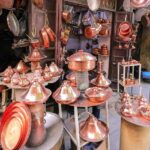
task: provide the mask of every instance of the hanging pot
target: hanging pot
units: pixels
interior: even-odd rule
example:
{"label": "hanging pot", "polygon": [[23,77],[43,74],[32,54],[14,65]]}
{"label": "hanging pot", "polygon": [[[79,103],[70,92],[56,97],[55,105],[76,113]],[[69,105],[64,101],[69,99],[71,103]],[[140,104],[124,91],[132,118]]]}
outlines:
{"label": "hanging pot", "polygon": [[91,39],[96,37],[96,29],[90,26],[86,26],[88,27],[85,27],[84,31],[84,35],[87,39]]}
{"label": "hanging pot", "polygon": [[88,6],[91,11],[95,11],[99,9],[100,5],[100,0],[87,0],[87,2]]}
{"label": "hanging pot", "polygon": [[33,4],[40,9],[42,9],[44,4],[44,0],[32,0]]}
{"label": "hanging pot", "polygon": [[108,36],[109,35],[109,31],[108,27],[106,27],[102,26],[102,28],[99,32],[99,35],[102,36]]}
{"label": "hanging pot", "polygon": [[41,37],[42,41],[42,45],[46,48],[49,48],[50,47],[50,43],[48,35],[45,29],[46,28],[42,28],[40,32]]}
{"label": "hanging pot", "polygon": [[54,42],[56,38],[56,36],[52,29],[48,26],[43,27],[45,28],[45,30],[47,33],[51,42]]}
{"label": "hanging pot", "polygon": [[35,49],[40,47],[40,43],[39,39],[34,38],[34,40],[33,38],[30,42],[32,49]]}
{"label": "hanging pot", "polygon": [[84,72],[82,71],[87,71],[91,70],[95,68],[96,58],[97,57],[95,57],[89,53],[82,51],[84,50],[79,50],[79,51],[75,53],[69,57],[67,58],[68,62],[68,68],[71,70],[75,71],[79,71]]}
{"label": "hanging pot", "polygon": [[14,14],[13,11],[10,11],[7,16],[7,23],[10,30],[15,36],[19,36],[20,30],[19,22],[17,18]]}
{"label": "hanging pot", "polygon": [[13,8],[14,0],[0,0],[0,8],[5,9],[9,9]]}

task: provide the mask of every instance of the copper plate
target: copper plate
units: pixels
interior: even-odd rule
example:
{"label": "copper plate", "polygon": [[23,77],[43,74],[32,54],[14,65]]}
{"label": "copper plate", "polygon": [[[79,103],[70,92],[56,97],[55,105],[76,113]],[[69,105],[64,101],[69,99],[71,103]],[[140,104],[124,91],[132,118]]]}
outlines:
{"label": "copper plate", "polygon": [[150,121],[143,118],[144,117],[137,116],[129,117],[122,115],[121,110],[121,102],[116,102],[115,107],[115,108],[117,112],[122,118],[131,123],[139,126],[146,127],[150,127]]}
{"label": "copper plate", "polygon": [[24,132],[23,137],[19,144],[19,148],[16,149],[18,149],[24,146],[27,141],[28,138],[31,130],[31,114],[29,108],[27,107],[26,106],[23,102],[12,102],[7,108],[3,115],[2,119],[2,123],[1,124],[0,129],[2,129],[3,125],[7,119],[10,119],[8,118],[12,115],[11,114],[16,112],[22,119],[22,122],[24,122],[23,125],[24,125],[23,128]]}
{"label": "copper plate", "polygon": [[[99,142],[105,139],[106,138],[109,131],[108,127],[107,127],[106,123],[105,123],[100,120],[98,120],[98,126],[103,128],[101,129],[104,131],[105,135],[104,136],[100,138],[95,140],[91,138],[91,139],[84,135],[80,132],[80,137],[86,141],[91,142]],[[82,121],[81,123],[80,121],[80,131],[81,129],[84,125],[86,121]]]}
{"label": "copper plate", "polygon": [[9,150],[16,149],[19,142],[20,142],[22,134],[22,125],[21,120],[16,116],[18,115],[13,115],[8,119],[7,120],[4,125],[1,133],[1,142],[3,149],[7,149]]}

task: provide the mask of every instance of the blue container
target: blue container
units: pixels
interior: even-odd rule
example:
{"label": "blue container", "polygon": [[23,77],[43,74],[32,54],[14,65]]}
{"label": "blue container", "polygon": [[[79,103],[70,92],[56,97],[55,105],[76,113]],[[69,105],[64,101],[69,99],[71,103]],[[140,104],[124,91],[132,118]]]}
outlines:
{"label": "blue container", "polygon": [[142,79],[150,79],[150,71],[142,71]]}

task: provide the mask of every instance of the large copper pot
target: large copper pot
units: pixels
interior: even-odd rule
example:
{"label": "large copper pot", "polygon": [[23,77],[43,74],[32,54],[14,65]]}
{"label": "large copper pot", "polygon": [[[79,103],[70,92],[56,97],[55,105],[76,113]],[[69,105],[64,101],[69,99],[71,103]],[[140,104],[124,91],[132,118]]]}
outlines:
{"label": "large copper pot", "polygon": [[95,68],[96,61],[96,57],[95,57],[89,53],[82,51],[84,50],[79,50],[79,51],[67,58],[68,62],[68,67],[70,70],[82,72],[91,70]]}
{"label": "large copper pot", "polygon": [[13,7],[14,1],[15,0],[0,0],[0,8],[5,9],[9,9]]}

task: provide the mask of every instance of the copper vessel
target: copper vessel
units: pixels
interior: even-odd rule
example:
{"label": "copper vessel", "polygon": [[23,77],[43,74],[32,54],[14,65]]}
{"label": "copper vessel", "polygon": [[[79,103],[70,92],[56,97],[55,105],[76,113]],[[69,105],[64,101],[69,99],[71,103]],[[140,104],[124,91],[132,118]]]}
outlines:
{"label": "copper vessel", "polygon": [[104,88],[108,88],[111,83],[112,82],[104,77],[103,73],[99,73],[96,78],[91,80],[91,83],[96,86]]}
{"label": "copper vessel", "polygon": [[51,80],[53,76],[51,72],[44,72],[44,73],[43,77],[45,81],[47,81]]}
{"label": "copper vessel", "polygon": [[64,81],[62,85],[53,93],[53,98],[59,103],[63,104],[67,104],[74,103],[80,95],[80,91],[75,87],[72,87],[69,82],[70,81]]}
{"label": "copper vessel", "polygon": [[103,101],[105,101],[107,98],[107,94],[106,90],[103,89],[98,87],[91,87],[93,88],[89,88],[85,90],[85,95],[87,96],[89,101],[97,103]]}
{"label": "copper vessel", "polygon": [[40,43],[39,39],[32,39],[30,42],[32,49],[39,48],[40,47]]}
{"label": "copper vessel", "polygon": [[49,26],[45,26],[45,28],[44,26],[45,30],[47,33],[51,42],[54,42],[56,38],[56,36],[54,32]]}
{"label": "copper vessel", "polygon": [[42,0],[33,0],[33,4],[40,9],[42,9],[44,4],[44,1]]}
{"label": "copper vessel", "polygon": [[29,136],[31,129],[31,114],[28,108],[24,103],[20,102],[12,102],[7,108],[4,113],[1,121],[0,130],[0,137],[2,148],[5,149],[9,150],[16,149],[21,149],[25,144]]}
{"label": "copper vessel", "polygon": [[96,33],[96,29],[94,27],[88,26],[86,28],[85,26],[84,32],[84,36],[89,39],[90,39],[94,38],[97,34]]}
{"label": "copper vessel", "polygon": [[49,36],[48,35],[44,27],[43,27],[40,32],[42,43],[42,44],[45,48],[49,48],[50,46]]}
{"label": "copper vessel", "polygon": [[33,81],[33,82],[28,90],[22,95],[22,99],[25,103],[30,104],[38,103],[42,103],[46,102],[50,95],[51,95],[51,91],[43,86],[40,82],[36,81]]}
{"label": "copper vessel", "polygon": [[33,50],[28,57],[29,61],[33,62],[37,62],[45,58],[40,52],[37,48]]}
{"label": "copper vessel", "polygon": [[3,77],[2,81],[5,83],[10,83],[11,82],[11,78],[9,77]]}
{"label": "copper vessel", "polygon": [[70,85],[72,86],[76,86],[76,76],[75,72],[73,72],[69,73],[66,77],[66,78],[69,82],[70,80]]}
{"label": "copper vessel", "polygon": [[15,72],[17,73],[14,73],[11,79],[11,83],[14,85],[18,85],[20,80],[20,76],[19,73]]}
{"label": "copper vessel", "polygon": [[20,60],[15,69],[16,69],[17,72],[22,73],[26,73],[28,69],[27,68],[27,67],[23,61],[21,60]]}
{"label": "copper vessel", "polygon": [[57,66],[54,62],[52,62],[49,67],[50,71],[51,72],[53,76],[57,76],[61,74],[63,70]]}
{"label": "copper vessel", "polygon": [[98,118],[96,118],[91,114],[90,114],[87,120],[80,123],[80,137],[86,141],[91,142],[99,142],[105,139],[108,133],[108,129],[105,123],[99,120],[96,119]]}
{"label": "copper vessel", "polygon": [[71,23],[71,22],[73,18],[73,17],[70,11],[65,10],[65,11],[62,12],[62,19],[67,23]]}
{"label": "copper vessel", "polygon": [[15,0],[1,0],[0,3],[0,8],[5,9],[11,9],[13,7],[14,1]]}
{"label": "copper vessel", "polygon": [[24,87],[31,85],[30,84],[30,82],[24,74],[23,77],[20,78],[19,82],[19,86]]}
{"label": "copper vessel", "polygon": [[79,51],[75,53],[69,57],[67,58],[68,62],[68,67],[70,70],[82,72],[91,70],[95,68],[96,58],[97,57],[95,57],[89,53],[82,51],[84,50],[79,50]]}
{"label": "copper vessel", "polygon": [[46,63],[44,70],[44,74],[46,72],[50,72],[50,69]]}

